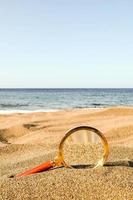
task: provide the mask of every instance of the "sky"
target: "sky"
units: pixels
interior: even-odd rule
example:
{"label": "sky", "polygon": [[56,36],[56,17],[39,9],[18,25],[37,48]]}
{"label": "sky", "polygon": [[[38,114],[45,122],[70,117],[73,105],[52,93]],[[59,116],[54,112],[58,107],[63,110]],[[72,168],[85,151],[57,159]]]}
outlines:
{"label": "sky", "polygon": [[0,88],[85,88],[102,88],[106,87],[117,88],[132,88],[133,86],[133,0],[73,0],[22,0],[0,0]]}

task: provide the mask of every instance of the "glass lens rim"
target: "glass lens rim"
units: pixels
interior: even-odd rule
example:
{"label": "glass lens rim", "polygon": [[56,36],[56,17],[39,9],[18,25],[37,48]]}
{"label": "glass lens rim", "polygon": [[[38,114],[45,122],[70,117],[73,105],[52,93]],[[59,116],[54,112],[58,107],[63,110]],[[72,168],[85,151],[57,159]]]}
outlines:
{"label": "glass lens rim", "polygon": [[101,166],[103,166],[107,159],[109,154],[109,146],[106,138],[102,132],[95,128],[90,126],[84,125],[80,125],[82,126],[78,126],[73,128],[66,132],[65,136],[62,139],[59,145],[59,155],[58,155],[60,159],[62,162],[62,164],[66,167],[73,168],[72,166],[65,162],[63,151],[63,149],[65,142],[69,136],[77,131],[82,130],[88,130],[94,132],[101,140],[102,145],[103,143],[104,152],[101,159],[97,161],[93,167],[94,168]]}

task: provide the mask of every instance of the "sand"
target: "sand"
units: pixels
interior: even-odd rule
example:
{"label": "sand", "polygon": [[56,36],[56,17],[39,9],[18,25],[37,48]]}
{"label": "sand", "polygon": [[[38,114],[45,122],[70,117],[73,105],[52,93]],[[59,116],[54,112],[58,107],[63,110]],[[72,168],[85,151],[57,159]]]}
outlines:
{"label": "sand", "polygon": [[[0,199],[5,200],[28,200],[32,199],[53,200],[92,200],[133,200],[133,107],[113,107],[115,108],[97,109],[79,109],[45,113],[20,113],[5,115],[0,114]],[[110,155],[107,162],[104,167],[98,168],[96,169],[79,167],[79,169],[58,168],[44,172],[20,178],[9,178],[12,176],[25,170],[33,167],[48,160],[53,159],[57,153],[58,145],[65,132],[71,128],[83,124],[95,127],[104,133],[109,143],[110,149]],[[68,156],[72,156],[71,152],[68,151]]]}

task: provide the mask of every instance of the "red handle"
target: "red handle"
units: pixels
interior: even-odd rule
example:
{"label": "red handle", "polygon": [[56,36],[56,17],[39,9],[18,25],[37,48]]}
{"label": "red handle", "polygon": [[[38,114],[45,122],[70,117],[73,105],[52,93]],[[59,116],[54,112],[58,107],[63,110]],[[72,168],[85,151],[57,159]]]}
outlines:
{"label": "red handle", "polygon": [[40,165],[32,169],[26,171],[20,174],[17,174],[16,177],[20,177],[25,176],[36,173],[44,171],[49,169],[53,167],[54,166],[53,162],[49,161],[44,163],[43,163]]}

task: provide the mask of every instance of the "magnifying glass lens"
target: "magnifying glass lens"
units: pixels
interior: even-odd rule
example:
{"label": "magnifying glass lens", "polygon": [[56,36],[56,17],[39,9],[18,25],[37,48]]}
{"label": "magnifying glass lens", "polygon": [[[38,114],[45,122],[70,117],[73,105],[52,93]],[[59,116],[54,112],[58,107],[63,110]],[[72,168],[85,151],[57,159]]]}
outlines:
{"label": "magnifying glass lens", "polygon": [[104,148],[100,137],[95,132],[92,128],[92,130],[85,128],[87,129],[76,130],[74,131],[65,139],[63,147],[63,152],[64,160],[67,166],[76,168],[85,167],[94,167],[102,157],[104,152]]}

